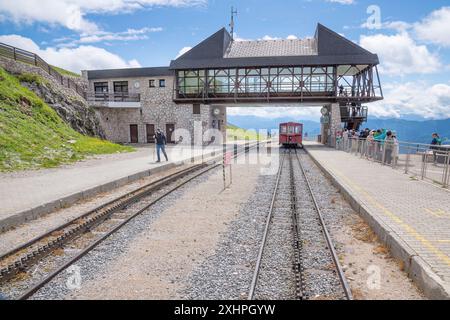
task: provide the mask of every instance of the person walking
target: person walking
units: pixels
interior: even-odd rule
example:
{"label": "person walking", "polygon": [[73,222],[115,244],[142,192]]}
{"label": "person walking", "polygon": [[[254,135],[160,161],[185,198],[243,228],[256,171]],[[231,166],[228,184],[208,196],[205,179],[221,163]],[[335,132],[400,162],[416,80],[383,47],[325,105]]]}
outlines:
{"label": "person walking", "polygon": [[162,129],[157,129],[157,132],[155,136],[157,152],[157,163],[161,162],[160,156],[160,152],[162,151],[165,157],[166,161],[169,161],[165,149],[166,141],[167,141],[166,137],[162,131],[160,130]]}

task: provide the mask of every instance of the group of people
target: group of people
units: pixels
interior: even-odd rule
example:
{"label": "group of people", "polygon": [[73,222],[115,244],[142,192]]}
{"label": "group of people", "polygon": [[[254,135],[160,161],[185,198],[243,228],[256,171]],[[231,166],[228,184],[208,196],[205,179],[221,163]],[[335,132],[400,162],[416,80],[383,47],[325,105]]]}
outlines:
{"label": "group of people", "polygon": [[[367,158],[383,162],[390,165],[396,165],[400,151],[400,146],[396,132],[391,130],[383,129],[372,130],[368,128],[360,131],[344,129],[344,131],[337,133],[336,146],[339,149],[350,151],[349,150],[364,154]],[[437,151],[442,144],[442,140],[438,133],[433,133],[430,149],[433,153],[434,163],[436,163],[437,155]]]}
{"label": "group of people", "polygon": [[356,152],[363,153],[368,158],[380,161],[390,165],[396,163],[399,155],[399,145],[396,131],[394,131],[383,129],[372,130],[368,128],[360,131],[344,129],[344,131],[337,133],[337,148],[345,150],[351,150],[355,149]]}

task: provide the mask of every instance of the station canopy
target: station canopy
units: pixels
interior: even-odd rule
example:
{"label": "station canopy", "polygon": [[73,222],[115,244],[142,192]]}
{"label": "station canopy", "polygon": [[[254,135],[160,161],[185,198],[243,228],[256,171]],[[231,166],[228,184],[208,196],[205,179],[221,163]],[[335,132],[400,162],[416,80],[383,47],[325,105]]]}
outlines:
{"label": "station canopy", "polygon": [[314,37],[305,39],[262,40],[254,41],[234,41],[225,28],[220,30],[172,62],[170,68],[176,75],[175,102],[223,103],[234,102],[238,103],[253,102],[303,102],[307,101],[324,102],[369,102],[383,99],[377,68],[379,57],[319,23]]}

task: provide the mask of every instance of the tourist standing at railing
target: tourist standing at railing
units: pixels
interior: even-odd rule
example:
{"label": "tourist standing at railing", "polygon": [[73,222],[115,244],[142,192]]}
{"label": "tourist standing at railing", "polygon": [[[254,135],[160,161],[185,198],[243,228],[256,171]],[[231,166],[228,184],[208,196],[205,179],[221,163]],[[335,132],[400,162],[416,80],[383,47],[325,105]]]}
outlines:
{"label": "tourist standing at railing", "polygon": [[374,135],[375,131],[371,130],[373,131],[370,131],[368,136],[366,140],[368,151],[367,149],[367,153],[366,157],[369,158],[373,158],[375,150],[375,144]]}
{"label": "tourist standing at railing", "polygon": [[391,131],[388,131],[386,134],[385,142],[384,144],[384,148],[385,164],[387,164],[391,165],[396,147],[395,145],[395,141],[393,135]]}
{"label": "tourist standing at railing", "polygon": [[439,133],[434,133],[433,132],[431,145],[430,149],[433,150],[433,161],[435,165],[437,162],[437,151],[435,150],[439,150],[439,146],[442,145],[442,140],[438,134]]}
{"label": "tourist standing at railing", "polygon": [[345,128],[342,135],[343,141],[343,150],[346,151],[348,150],[348,143],[349,139],[348,130],[346,129]]}
{"label": "tourist standing at railing", "polygon": [[386,138],[387,129],[378,129],[375,135],[374,134],[374,138],[376,146],[376,159],[377,161],[381,161],[382,160],[383,150],[383,145]]}
{"label": "tourist standing at railing", "polygon": [[397,135],[396,131],[392,131],[392,135],[394,142],[394,154],[393,152],[394,165],[397,166],[398,161],[400,153],[400,144]]}

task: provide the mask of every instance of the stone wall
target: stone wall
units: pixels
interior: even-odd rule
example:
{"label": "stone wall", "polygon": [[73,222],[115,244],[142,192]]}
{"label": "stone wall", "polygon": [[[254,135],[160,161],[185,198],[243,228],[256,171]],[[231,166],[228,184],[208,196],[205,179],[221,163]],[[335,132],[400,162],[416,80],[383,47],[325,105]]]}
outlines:
{"label": "stone wall", "polygon": [[[202,134],[214,126],[218,127],[218,121],[223,120],[226,115],[223,107],[217,107],[213,108],[208,105],[200,105],[200,114],[193,114],[193,104],[174,104],[173,97],[174,77],[165,77],[120,78],[110,79],[98,79],[89,81],[89,91],[94,92],[94,82],[108,82],[109,93],[114,93],[114,82],[119,81],[127,81],[129,93],[132,94],[139,93],[141,97],[140,108],[127,108],[124,103],[124,107],[101,107],[95,108],[105,131],[107,139],[121,143],[128,143],[131,141],[130,132],[130,124],[138,125],[138,139],[139,143],[147,143],[146,125],[151,124],[155,125],[155,129],[159,128],[166,132],[166,124],[173,124],[175,128],[175,132],[173,140],[178,141],[181,135],[184,137],[188,131],[191,137],[195,137],[194,130],[195,126],[200,126],[202,129]],[[166,83],[166,87],[159,87],[159,79],[164,79]],[[150,80],[155,80],[156,87],[150,88],[149,83]],[[217,115],[213,114],[215,109],[219,109],[220,113]]]}

